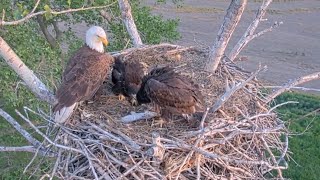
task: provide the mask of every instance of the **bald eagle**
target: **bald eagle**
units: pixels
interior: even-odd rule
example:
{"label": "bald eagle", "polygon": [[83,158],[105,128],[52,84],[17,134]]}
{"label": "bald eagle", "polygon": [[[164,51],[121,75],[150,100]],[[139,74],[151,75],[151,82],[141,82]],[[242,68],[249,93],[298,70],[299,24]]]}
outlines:
{"label": "bald eagle", "polygon": [[152,103],[156,106],[156,111],[160,112],[162,118],[165,120],[173,115],[182,115],[186,116],[194,113],[198,110],[202,109],[204,102],[198,85],[194,83],[191,79],[176,72],[175,72],[173,68],[166,66],[167,67],[157,68],[153,69],[149,74],[144,77],[142,82],[141,87],[137,94],[137,100],[139,104],[148,103]]}
{"label": "bald eagle", "polygon": [[123,60],[123,56],[118,56],[120,57],[115,58],[115,62],[113,67],[112,76],[113,87],[112,88],[113,93],[119,96],[119,100],[123,100],[126,96],[127,97],[132,105],[138,105],[136,98],[137,93],[140,88],[144,75],[146,75],[147,66],[145,63],[141,62],[136,59],[128,59],[125,61]]}
{"label": "bald eagle", "polygon": [[97,26],[93,26],[87,30],[86,34],[86,38],[85,45],[75,52],[75,53],[69,60],[63,74],[62,78],[62,82],[56,93],[56,97],[57,101],[53,108],[53,112],[55,113],[55,122],[60,123],[64,123],[71,115],[77,103],[83,101],[90,100],[95,94],[104,81],[107,75],[111,63],[114,61],[112,56],[108,54],[104,53],[103,43],[106,47],[108,43],[107,37],[105,32],[102,28]]}

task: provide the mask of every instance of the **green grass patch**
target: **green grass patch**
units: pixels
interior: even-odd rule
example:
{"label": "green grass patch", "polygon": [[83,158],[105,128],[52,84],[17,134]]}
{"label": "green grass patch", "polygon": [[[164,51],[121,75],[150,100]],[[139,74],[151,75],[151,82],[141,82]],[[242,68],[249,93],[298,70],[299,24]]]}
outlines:
{"label": "green grass patch", "polygon": [[285,93],[277,98],[276,101],[277,104],[288,101],[298,101],[298,104],[292,104],[283,106],[278,109],[279,114],[288,124],[289,130],[293,133],[298,134],[293,136],[289,140],[289,149],[294,154],[290,154],[294,161],[290,159],[288,170],[284,170],[284,176],[291,179],[296,180],[294,179],[314,180],[319,179],[320,175],[320,155],[319,151],[320,143],[320,96],[310,95],[299,93]]}

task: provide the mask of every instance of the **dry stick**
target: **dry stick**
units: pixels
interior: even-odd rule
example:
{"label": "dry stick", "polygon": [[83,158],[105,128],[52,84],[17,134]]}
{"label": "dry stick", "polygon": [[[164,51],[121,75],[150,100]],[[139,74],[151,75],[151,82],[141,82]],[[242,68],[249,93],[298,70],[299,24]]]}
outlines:
{"label": "dry stick", "polygon": [[131,38],[135,47],[139,47],[139,46],[143,45],[142,41],[139,34],[131,13],[131,7],[128,1],[129,0],[118,0],[120,10],[122,14],[122,19]]}
{"label": "dry stick", "polygon": [[141,47],[137,47],[126,49],[122,51],[120,51],[110,52],[110,53],[113,57],[117,57],[121,55],[127,55],[133,52],[133,51],[140,50],[146,50],[160,48],[167,47],[176,48],[177,51],[182,52],[180,51],[185,51],[194,49],[196,48],[192,46],[186,47],[178,45],[166,43],[160,43],[162,44],[152,45],[145,45]]}
{"label": "dry stick", "polygon": [[89,170],[90,168],[96,180],[99,180],[99,178],[97,174],[93,165],[93,162],[92,162],[90,157],[89,156],[88,152],[84,146],[83,144],[79,143],[79,144],[82,148],[84,152],[84,154],[86,157],[89,163]]}
{"label": "dry stick", "polygon": [[[274,155],[268,145],[263,136],[259,136],[259,137],[262,141],[269,154],[270,155],[273,162],[273,164],[274,162],[277,167],[278,165],[278,164]],[[278,174],[280,177],[280,179],[283,179],[282,173],[281,169],[276,167]]]}
{"label": "dry stick", "polygon": [[237,25],[240,20],[247,3],[247,0],[232,0],[227,11],[227,13],[224,18],[224,20],[220,28],[217,36],[214,42],[209,54],[208,63],[206,66],[206,70],[210,72],[215,72],[225,52],[225,50],[230,39]]}
{"label": "dry stick", "polygon": [[[320,92],[320,89],[312,88],[303,87],[299,86],[295,86],[297,87],[291,87],[291,89],[293,89],[305,91],[313,91]],[[283,88],[283,86],[264,86],[264,88]]]}
{"label": "dry stick", "polygon": [[55,174],[59,164],[62,152],[61,148],[60,150],[59,148],[58,156],[53,169],[50,177],[50,180],[52,180]]}
{"label": "dry stick", "polygon": [[238,90],[242,88],[250,81],[258,75],[261,71],[266,69],[266,67],[261,68],[260,66],[259,69],[255,72],[247,79],[244,81],[233,86],[228,90],[228,86],[227,84],[227,89],[225,93],[218,99],[210,110],[210,113],[213,113],[217,111],[232,95]]}
{"label": "dry stick", "polygon": [[[100,9],[104,8],[109,7],[115,4],[115,2],[112,3],[108,5],[101,6],[89,7],[85,7],[74,9],[70,9],[59,11],[55,11],[53,10],[49,11],[50,14],[57,15],[63,14],[80,11],[91,10],[96,9]],[[30,19],[36,16],[41,15],[48,13],[48,11],[41,11],[34,13],[35,12],[31,12],[23,18],[18,20],[14,21],[7,22],[3,20],[0,21],[0,26],[11,25],[16,25],[25,22],[25,21]],[[34,10],[36,7],[35,5]]]}
{"label": "dry stick", "polygon": [[320,79],[320,72],[317,72],[315,73],[300,77],[292,81],[290,81],[280,89],[274,92],[268,96],[265,102],[268,103],[274,99],[278,96],[286,91],[290,90],[293,87],[300,84],[314,80]]}
{"label": "dry stick", "polygon": [[254,34],[255,31],[261,21],[262,21],[268,7],[272,0],[266,0],[268,1],[264,1],[257,12],[256,16],[252,23],[249,26],[246,31],[238,42],[234,47],[231,52],[230,51],[229,57],[231,61],[235,61],[234,60],[245,46],[253,39],[260,36],[265,33],[271,31],[272,31],[273,28],[278,27],[281,23],[282,22],[279,23],[275,22],[275,24],[269,28],[262,31],[256,34]]}
{"label": "dry stick", "polygon": [[35,131],[51,144],[59,148],[66,149],[64,150],[69,150],[80,153],[80,154],[84,154],[83,152],[77,149],[70,147],[65,146],[54,142],[48,137],[44,134],[36,127],[35,126],[32,122],[20,113],[19,111],[15,110],[17,114],[31,126]]}
{"label": "dry stick", "polygon": [[35,149],[34,146],[28,146],[14,147],[10,147],[0,146],[0,152],[27,152],[36,153],[37,151],[36,147]]}
{"label": "dry stick", "polygon": [[0,115],[16,129],[22,136],[36,148],[41,146],[41,143],[30,135],[26,130],[24,130],[22,126],[7,113],[3,110],[0,107]]}
{"label": "dry stick", "polygon": [[130,115],[125,116],[121,118],[121,122],[124,123],[129,123],[140,120],[146,119],[150,119],[155,117],[158,116],[158,113],[150,111],[146,111],[141,113],[131,112]]}

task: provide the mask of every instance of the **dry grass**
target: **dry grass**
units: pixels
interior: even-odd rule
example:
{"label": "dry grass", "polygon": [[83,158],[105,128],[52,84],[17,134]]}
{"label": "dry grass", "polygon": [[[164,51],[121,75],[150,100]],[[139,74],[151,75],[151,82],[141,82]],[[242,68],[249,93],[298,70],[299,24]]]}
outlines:
{"label": "dry grass", "polygon": [[[129,124],[120,123],[120,118],[128,114],[132,111],[138,112],[153,109],[147,105],[132,108],[127,101],[119,101],[110,91],[111,82],[106,83],[105,95],[94,103],[80,106],[66,126],[61,126],[54,143],[59,144],[59,148],[51,142],[52,150],[58,152],[58,157],[52,172],[56,176],[63,179],[91,179],[95,178],[116,179],[195,179],[264,178],[271,170],[276,170],[276,175],[281,178],[281,173],[285,166],[281,166],[285,162],[284,157],[287,151],[287,141],[281,139],[281,135],[286,135],[286,130],[282,122],[268,105],[264,104],[264,95],[259,91],[260,85],[257,80],[253,80],[237,91],[215,112],[206,114],[193,123],[189,123],[181,117],[175,117],[161,128],[155,124],[157,118],[137,121]],[[181,53],[181,58],[176,54],[177,50],[171,47],[161,47],[134,51],[127,54],[127,58],[138,58],[151,66],[168,64],[177,67],[176,70],[189,76],[199,84],[205,97],[206,105],[210,107],[226,92],[226,81],[238,84],[249,78],[250,74],[243,71],[230,63],[224,63],[214,75],[202,70],[207,58],[207,52],[191,49],[186,52]]]}

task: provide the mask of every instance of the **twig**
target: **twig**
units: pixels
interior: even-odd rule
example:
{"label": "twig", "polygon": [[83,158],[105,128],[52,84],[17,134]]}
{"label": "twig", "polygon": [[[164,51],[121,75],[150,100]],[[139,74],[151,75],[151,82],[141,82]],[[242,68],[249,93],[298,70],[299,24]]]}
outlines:
{"label": "twig", "polygon": [[252,23],[249,26],[246,31],[237,43],[232,50],[229,55],[230,60],[232,61],[236,60],[235,59],[244,47],[252,40],[257,37],[258,37],[267,32],[272,31],[272,29],[279,26],[282,22],[278,23],[279,22],[275,22],[273,26],[258,33],[254,34],[255,31],[261,21],[262,21],[268,7],[272,1],[273,0],[267,0],[265,1],[264,1],[257,12],[256,16]]}
{"label": "twig", "polygon": [[232,95],[238,90],[242,88],[249,82],[258,75],[261,71],[266,69],[266,67],[262,68],[258,67],[260,68],[249,77],[249,78],[242,82],[232,86],[231,88],[227,85],[226,92],[218,99],[210,110],[210,113],[213,113],[217,111]]}
{"label": "twig", "polygon": [[[36,16],[41,15],[48,13],[48,11],[43,11],[35,12],[34,14],[34,10],[35,10],[37,5],[36,4],[32,12],[31,12],[23,18],[15,21],[7,21],[9,22],[3,21],[5,20],[0,21],[0,26],[11,25],[16,25],[25,22],[25,21],[30,19]],[[101,6],[89,7],[84,7],[75,9],[71,9],[59,11],[55,11],[53,10],[49,12],[50,14],[57,15],[63,14],[80,11],[91,10],[96,9],[100,9],[104,8],[109,7],[115,4],[115,2],[112,3],[108,5]],[[39,1],[37,3],[40,1],[41,0],[37,0]]]}
{"label": "twig", "polygon": [[320,79],[320,72],[316,72],[316,73],[311,74],[304,76],[303,76],[292,81],[290,81],[280,89],[274,92],[268,96],[265,102],[268,103],[284,92],[288,91],[289,90],[293,87],[300,84],[314,80]]}
{"label": "twig", "polygon": [[32,122],[20,113],[19,111],[15,110],[17,114],[31,126],[36,132],[44,138],[51,144],[59,148],[66,149],[64,150],[69,150],[83,154],[83,152],[77,149],[70,147],[65,146],[54,142],[44,134],[36,127],[35,126]]}
{"label": "twig", "polygon": [[27,141],[33,145],[33,147],[37,148],[37,147],[41,146],[41,143],[30,135],[17,121],[13,119],[10,115],[0,108],[0,115],[16,129],[24,138],[26,138]]}
{"label": "twig", "polygon": [[[297,87],[291,87],[291,89],[293,89],[305,91],[313,91],[320,92],[320,89],[312,88],[303,87],[299,86],[295,86]],[[262,88],[272,88],[272,89],[276,88],[280,89],[278,88],[283,88],[283,86],[265,86]]]}
{"label": "twig", "polygon": [[37,151],[36,147],[35,149],[34,146],[26,146],[16,147],[12,147],[0,146],[0,152],[27,152],[36,153]]}

